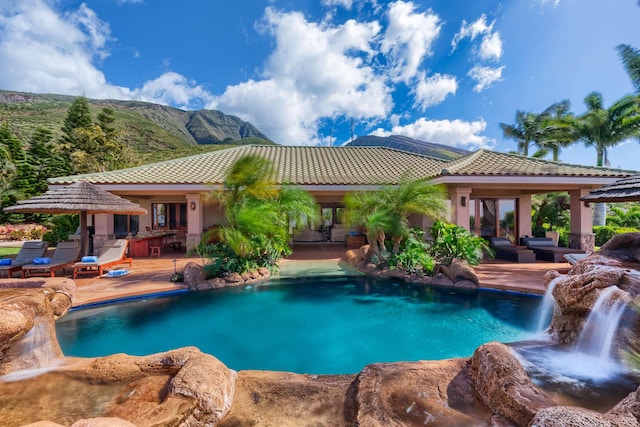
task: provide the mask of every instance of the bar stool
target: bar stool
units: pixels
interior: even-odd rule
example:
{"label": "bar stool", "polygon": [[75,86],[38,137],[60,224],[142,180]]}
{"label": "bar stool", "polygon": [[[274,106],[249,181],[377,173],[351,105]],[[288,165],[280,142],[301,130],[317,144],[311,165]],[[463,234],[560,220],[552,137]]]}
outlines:
{"label": "bar stool", "polygon": [[161,257],[161,247],[159,246],[151,246],[150,249],[150,257]]}

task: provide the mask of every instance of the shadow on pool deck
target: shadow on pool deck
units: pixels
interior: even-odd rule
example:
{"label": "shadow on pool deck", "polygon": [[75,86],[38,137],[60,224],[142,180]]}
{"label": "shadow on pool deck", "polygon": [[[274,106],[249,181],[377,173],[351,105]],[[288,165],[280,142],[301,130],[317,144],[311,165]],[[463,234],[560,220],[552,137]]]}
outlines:
{"label": "shadow on pool deck", "polygon": [[[129,274],[124,276],[108,278],[102,278],[95,276],[76,278],[77,289],[74,307],[102,301],[159,293],[184,290],[185,286],[168,281],[174,272],[174,261],[176,271],[181,271],[189,262],[202,263],[200,257],[186,257],[184,253],[167,251],[159,258],[135,258]],[[540,294],[544,293],[543,274],[549,270],[567,271],[569,263],[557,263],[539,262],[528,264],[520,264],[491,260],[474,267],[482,287]],[[343,245],[328,244],[326,245],[295,245],[293,254],[282,261],[279,277],[359,274],[343,259],[347,248]],[[70,269],[57,275],[70,275]]]}

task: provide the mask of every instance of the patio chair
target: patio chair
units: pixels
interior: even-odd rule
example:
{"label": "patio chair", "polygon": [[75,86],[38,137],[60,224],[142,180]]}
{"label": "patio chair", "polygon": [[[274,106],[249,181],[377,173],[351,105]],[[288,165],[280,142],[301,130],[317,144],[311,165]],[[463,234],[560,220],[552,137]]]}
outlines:
{"label": "patio chair", "polygon": [[73,278],[75,279],[79,275],[89,275],[96,274],[102,277],[105,269],[118,265],[121,265],[126,263],[131,267],[132,263],[132,259],[126,255],[128,240],[124,239],[118,239],[106,241],[98,257],[94,260],[86,260],[75,263],[73,267]]}
{"label": "patio chair", "polygon": [[31,264],[22,265],[22,278],[34,276],[42,276],[55,277],[55,272],[59,270],[63,270],[72,266],[79,259],[81,246],[79,241],[64,241],[59,243],[58,243],[52,256],[48,263],[37,263],[35,258]]}
{"label": "patio chair", "polygon": [[26,241],[14,259],[7,265],[0,265],[0,277],[6,277],[10,278],[14,272],[21,271],[23,265],[32,263],[33,259],[44,256],[48,248],[49,243],[45,241]]}
{"label": "patio chair", "polygon": [[535,254],[532,250],[522,247],[514,246],[508,238],[491,238],[490,242],[490,246],[495,252],[495,258],[501,259],[519,263],[533,263],[537,260]]}

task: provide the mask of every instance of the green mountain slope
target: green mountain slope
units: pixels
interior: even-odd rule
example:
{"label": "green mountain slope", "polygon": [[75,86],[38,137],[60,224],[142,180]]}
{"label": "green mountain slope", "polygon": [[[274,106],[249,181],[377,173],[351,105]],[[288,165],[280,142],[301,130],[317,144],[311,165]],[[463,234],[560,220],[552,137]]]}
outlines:
{"label": "green mountain slope", "polygon": [[[186,111],[171,107],[151,103],[135,101],[103,100],[88,99],[94,120],[103,107],[113,108],[116,121],[115,125],[121,137],[135,153],[140,164],[195,154],[236,145],[251,144],[274,144],[253,125],[236,117],[212,110]],[[0,123],[7,123],[11,131],[23,141],[29,141],[37,127],[43,127],[53,131],[56,141],[61,134],[61,128],[68,109],[75,97],[55,94],[38,94],[4,91],[0,91]]]}
{"label": "green mountain slope", "polygon": [[421,154],[446,160],[451,160],[470,153],[468,150],[446,145],[422,141],[399,135],[394,135],[387,137],[382,137],[370,135],[359,137],[352,142],[345,145],[350,146],[382,146],[415,153]]}

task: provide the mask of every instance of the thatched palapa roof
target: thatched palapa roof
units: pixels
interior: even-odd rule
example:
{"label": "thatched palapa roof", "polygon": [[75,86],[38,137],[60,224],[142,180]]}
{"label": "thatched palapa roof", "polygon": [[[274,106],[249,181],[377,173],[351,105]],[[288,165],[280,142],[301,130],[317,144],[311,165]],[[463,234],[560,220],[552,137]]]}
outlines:
{"label": "thatched palapa roof", "polygon": [[613,183],[598,189],[590,191],[590,194],[581,198],[582,201],[595,203],[604,202],[627,202],[640,201],[640,175],[634,175],[629,177],[618,180]]}
{"label": "thatched palapa roof", "polygon": [[84,181],[78,181],[71,185],[50,190],[41,195],[33,197],[27,200],[18,201],[16,205],[3,209],[8,212],[35,213],[66,214],[79,213],[96,214],[107,213],[137,215],[143,215],[147,213],[146,209],[121,197],[108,192],[97,186]]}

